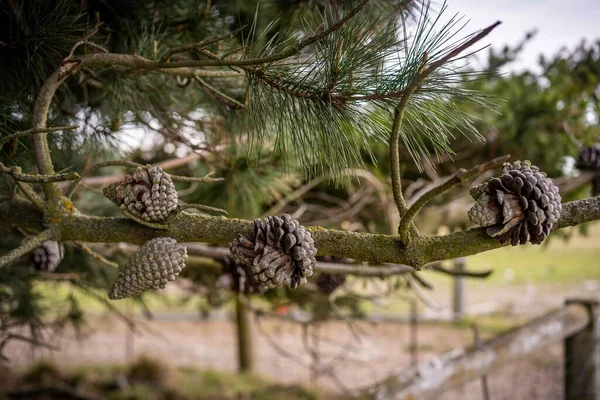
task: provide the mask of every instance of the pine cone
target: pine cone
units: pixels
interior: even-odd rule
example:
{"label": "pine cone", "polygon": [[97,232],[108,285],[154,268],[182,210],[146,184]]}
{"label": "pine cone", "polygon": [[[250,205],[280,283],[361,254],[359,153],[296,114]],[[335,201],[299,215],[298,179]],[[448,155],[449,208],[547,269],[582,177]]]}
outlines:
{"label": "pine cone", "polygon": [[511,164],[506,162],[503,167],[503,174],[498,178],[492,178],[482,185],[472,188],[470,193],[477,202],[469,211],[468,215],[471,221],[483,227],[487,227],[487,232],[490,236],[498,238],[503,245],[509,242],[514,246],[527,243],[540,244],[548,236],[554,223],[559,219],[562,206],[558,188],[551,179],[528,161],[523,162],[517,161]]}
{"label": "pine cone", "polygon": [[113,300],[136,296],[149,289],[161,289],[165,288],[168,281],[174,281],[176,276],[185,268],[185,261],[187,258],[187,252],[186,247],[180,244],[173,238],[159,237],[145,242],[124,267],[119,269],[119,273],[109,293],[109,298]]}
{"label": "pine cone", "polygon": [[315,255],[317,251],[310,233],[296,221],[286,214],[281,217],[274,216],[268,217],[264,222],[257,218],[254,222],[254,238],[250,240],[241,235],[232,243],[231,251],[234,256],[253,269],[255,279],[266,288],[273,288],[288,285],[293,289],[302,284],[306,283],[306,277],[311,276],[316,262]]}
{"label": "pine cone", "polygon": [[339,287],[345,283],[346,277],[342,275],[337,275],[325,273],[321,273],[316,280],[316,284],[318,288],[322,293],[329,294],[335,291]]}
{"label": "pine cone", "polygon": [[239,260],[238,258],[231,256],[225,256],[222,261],[223,266],[222,271],[222,276],[219,280],[224,277],[227,277],[228,286],[233,292],[238,293],[251,294],[264,292],[263,287],[254,278],[254,274],[252,268]]}
{"label": "pine cone", "polygon": [[583,170],[596,170],[600,169],[600,143],[596,143],[591,146],[587,147],[582,147],[577,158],[576,167]]}
{"label": "pine cone", "polygon": [[128,174],[119,182],[107,186],[103,191],[104,195],[121,208],[136,217],[149,222],[161,222],[168,218],[177,209],[178,201],[178,196],[174,185],[169,175],[159,167],[138,167],[133,174]]}
{"label": "pine cone", "polygon": [[44,242],[38,247],[31,252],[30,260],[34,268],[38,271],[53,272],[63,259],[64,249],[63,245],[58,243],[57,241],[49,240]]}

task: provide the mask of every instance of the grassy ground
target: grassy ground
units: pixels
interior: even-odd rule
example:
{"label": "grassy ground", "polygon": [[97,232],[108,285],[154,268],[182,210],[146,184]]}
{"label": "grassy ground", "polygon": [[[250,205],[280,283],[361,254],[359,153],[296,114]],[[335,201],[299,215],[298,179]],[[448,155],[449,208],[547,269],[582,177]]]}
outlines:
{"label": "grassy ground", "polygon": [[[110,400],[189,400],[193,399],[204,400],[221,399],[284,400],[315,400],[320,398],[317,392],[295,385],[281,385],[252,374],[240,374],[211,370],[200,370],[190,367],[168,367],[163,363],[144,356],[129,366],[103,364],[72,367],[62,367],[47,361],[42,361],[26,369],[21,370],[3,371],[0,375],[0,399],[11,398],[18,392],[26,396],[21,398],[50,400],[64,398],[70,391],[91,396],[98,396]],[[52,394],[52,389],[60,388],[63,392]]]}

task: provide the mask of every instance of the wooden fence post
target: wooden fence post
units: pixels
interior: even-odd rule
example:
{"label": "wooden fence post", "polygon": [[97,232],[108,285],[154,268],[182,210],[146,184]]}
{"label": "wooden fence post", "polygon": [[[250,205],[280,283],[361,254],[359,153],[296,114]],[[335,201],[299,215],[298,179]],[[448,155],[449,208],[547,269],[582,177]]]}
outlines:
{"label": "wooden fence post", "polygon": [[566,337],[564,344],[564,382],[565,400],[600,400],[600,304],[598,300],[588,299],[568,299],[565,304],[580,304],[584,306],[589,314],[589,324],[582,330],[577,332],[570,336]]}
{"label": "wooden fence post", "polygon": [[[454,279],[453,302],[453,320],[457,322],[461,321],[464,316],[464,292],[465,280],[463,276],[455,276]],[[459,272],[464,271],[465,262],[465,258],[460,258],[454,259],[454,271]]]}
{"label": "wooden fence post", "polygon": [[236,318],[238,350],[238,368],[240,372],[248,372],[252,370],[253,366],[253,349],[250,312],[240,298],[236,296]]}

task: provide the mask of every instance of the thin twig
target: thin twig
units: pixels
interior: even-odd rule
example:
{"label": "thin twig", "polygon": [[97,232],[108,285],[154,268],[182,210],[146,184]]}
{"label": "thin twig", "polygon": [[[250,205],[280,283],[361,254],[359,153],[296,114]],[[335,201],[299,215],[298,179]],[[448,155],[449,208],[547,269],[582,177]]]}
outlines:
{"label": "thin twig", "polygon": [[[19,182],[38,183],[42,183],[66,181],[76,179],[78,175],[75,173],[70,173],[48,174],[44,175],[36,174],[23,174],[21,167],[8,167],[0,162],[0,172],[11,175],[15,181]],[[10,134],[0,139],[0,151],[3,145],[12,140],[23,137],[41,133],[51,133],[59,131],[63,131],[77,129],[79,126],[58,126],[60,127],[39,128],[35,128]],[[40,204],[41,198],[29,187],[25,185],[19,185],[30,201],[38,207]]]}
{"label": "thin twig", "polygon": [[157,73],[170,75],[174,75],[182,77],[191,78],[224,78],[235,77],[239,78],[244,76],[241,71],[235,70],[208,70],[189,67],[185,68],[173,68],[157,69],[143,72]]}
{"label": "thin twig", "polygon": [[119,267],[118,263],[109,260],[105,258],[105,257],[91,249],[88,245],[82,242],[75,242],[79,247],[95,259],[100,262],[110,267],[115,268],[119,268]]}
{"label": "thin twig", "polygon": [[214,172],[209,173],[203,177],[192,177],[186,176],[170,175],[170,176],[173,181],[186,182],[192,182],[211,183],[224,181],[224,178],[213,178],[210,176],[214,174]]}
{"label": "thin twig", "polygon": [[3,165],[0,165],[0,172],[5,173],[9,175],[16,181],[31,183],[53,183],[58,182],[71,181],[79,178],[80,177],[78,173],[74,172],[51,174],[27,174],[20,172],[23,170],[19,167],[7,167]]}
{"label": "thin twig", "polygon": [[198,209],[196,210],[212,213],[223,214],[227,215],[228,213],[226,210],[218,208],[200,204],[190,204],[182,202],[180,202],[179,207],[180,210],[189,209]]}
{"label": "thin twig", "polygon": [[72,194],[83,178],[96,171],[102,168],[112,166],[118,166],[135,167],[144,166],[141,164],[125,160],[111,160],[98,163],[94,165],[82,172],[81,176],[77,179],[73,181],[64,194],[67,198],[71,198]]}
{"label": "thin twig", "polygon": [[[394,120],[390,137],[390,161],[393,196],[399,213],[401,218],[403,218],[407,210],[405,201],[402,192],[399,151],[399,147],[400,133],[405,110],[410,97],[421,85],[425,79],[437,69],[468,48],[486,36],[496,27],[501,23],[499,21],[476,34],[456,47],[445,55],[428,66],[426,66],[427,60],[424,53],[422,66],[419,73],[415,78],[408,86],[395,110]],[[416,232],[412,218],[407,221],[407,227],[402,228]],[[405,233],[401,239],[402,243],[406,244],[409,236]]]}
{"label": "thin twig", "polygon": [[437,311],[441,309],[441,306],[427,295],[421,288],[420,286],[413,281],[414,277],[407,273],[406,278],[410,285],[413,290],[413,292],[418,299],[424,304],[428,307],[432,309]]}
{"label": "thin twig", "polygon": [[362,343],[361,335],[366,336],[366,333],[361,330],[358,326],[354,324],[352,320],[342,312],[335,302],[336,297],[335,292],[329,297],[328,302],[331,311],[339,318],[345,322],[347,327],[357,343]]}
{"label": "thin twig", "polygon": [[0,343],[0,348],[2,348],[4,344],[11,340],[17,340],[32,344],[36,346],[42,347],[46,348],[50,350],[57,351],[59,350],[59,348],[48,343],[43,342],[33,337],[29,337],[22,335],[14,333],[9,333],[3,339],[1,345]]}
{"label": "thin twig", "polygon": [[563,125],[563,129],[571,143],[578,149],[580,149],[584,146],[582,144],[575,136],[567,121],[563,121],[562,124]]}
{"label": "thin twig", "polygon": [[44,241],[52,239],[55,237],[53,230],[48,229],[32,237],[25,238],[19,246],[19,247],[0,257],[0,268],[24,255],[28,253],[34,249],[40,246]]}
{"label": "thin twig", "polygon": [[245,108],[244,104],[231,97],[198,77],[193,77],[194,81],[209,91],[209,92],[222,99],[229,105],[239,109]]}
{"label": "thin twig", "polygon": [[[140,167],[144,167],[149,168],[154,166],[152,165],[146,165],[126,160],[112,160],[108,161],[104,161],[94,165],[82,173],[80,178],[74,181],[68,188],[65,193],[65,194],[69,199],[76,188],[83,179],[90,174],[104,167],[117,166],[122,166],[135,168]],[[201,182],[210,183],[222,181],[225,179],[223,178],[212,178],[211,175],[215,172],[211,172],[203,177],[192,177],[173,175],[169,175],[173,181],[188,182]]]}
{"label": "thin twig", "polygon": [[490,276],[493,272],[493,270],[488,270],[479,272],[471,271],[464,271],[466,270],[456,271],[450,270],[442,266],[441,263],[432,263],[425,267],[431,268],[432,270],[452,276],[458,277],[481,278],[486,278]]}
{"label": "thin twig", "polygon": [[43,210],[44,206],[44,201],[33,189],[30,185],[24,182],[20,181],[15,181],[16,184],[31,203],[35,205],[39,210]]}
{"label": "thin twig", "polygon": [[154,229],[161,230],[168,230],[170,229],[169,225],[165,224],[154,223],[146,221],[137,217],[126,210],[121,208],[121,212],[128,218],[140,224]]}
{"label": "thin twig", "polygon": [[[88,40],[95,35],[98,31],[100,26],[101,26],[101,23],[95,25],[90,32],[74,45],[73,46],[70,51],[68,55],[65,59],[65,61],[71,59],[73,56],[75,51],[79,46],[87,44],[91,44]],[[102,51],[106,53],[108,53],[108,52],[104,47],[97,45],[94,44],[94,47],[98,48]]]}
{"label": "thin twig", "polygon": [[73,130],[79,127],[75,125],[70,125],[68,126],[62,126],[43,128],[34,128],[23,131],[16,132],[12,134],[0,138],[0,151],[4,144],[12,140],[23,137],[32,135],[38,133],[51,133],[59,131],[64,131]]}
{"label": "thin twig", "polygon": [[332,274],[349,275],[368,277],[377,277],[381,278],[396,275],[400,275],[412,272],[415,268],[405,265],[370,266],[366,265],[354,264],[343,264],[318,261],[314,268],[316,272]]}
{"label": "thin twig", "polygon": [[190,67],[203,65],[206,66],[244,66],[268,64],[288,58],[298,54],[301,50],[310,45],[321,40],[340,28],[362,10],[370,0],[364,0],[350,11],[340,20],[326,29],[314,35],[308,37],[300,41],[283,52],[259,58],[252,59],[230,60],[208,60],[188,61],[168,63],[167,62],[149,63],[161,67],[165,67],[169,68],[176,67]]}
{"label": "thin twig", "polygon": [[429,290],[433,290],[434,288],[432,284],[426,281],[423,277],[413,270],[410,274],[415,281],[424,288],[425,288]]}
{"label": "thin twig", "polygon": [[494,159],[485,163],[479,165],[468,170],[461,169],[451,178],[440,185],[435,187],[422,195],[406,212],[402,218],[399,225],[398,232],[400,240],[405,244],[409,239],[409,228],[412,221],[419,211],[432,200],[461,183],[467,180],[480,175],[485,172],[496,167],[509,159],[511,155],[506,155]]}
{"label": "thin twig", "polygon": [[172,48],[168,49],[161,58],[161,61],[168,61],[173,55],[191,51],[203,49],[204,47],[217,42],[230,38],[232,38],[238,33],[247,27],[247,25],[243,25],[235,30],[225,34],[205,39],[199,42],[195,43]]}

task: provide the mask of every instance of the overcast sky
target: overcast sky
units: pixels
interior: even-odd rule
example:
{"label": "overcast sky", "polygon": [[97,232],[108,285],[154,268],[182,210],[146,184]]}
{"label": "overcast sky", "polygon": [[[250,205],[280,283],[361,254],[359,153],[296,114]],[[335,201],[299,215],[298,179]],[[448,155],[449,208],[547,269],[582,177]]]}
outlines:
{"label": "overcast sky", "polygon": [[600,38],[600,0],[448,0],[448,14],[460,13],[471,20],[466,29],[470,32],[487,26],[498,20],[504,22],[485,39],[494,46],[500,48],[506,44],[513,45],[517,43],[524,37],[525,33],[533,28],[537,28],[538,32],[535,38],[527,45],[518,61],[512,68],[534,68],[538,57],[540,53],[551,55],[556,53],[562,46],[575,47],[583,37],[589,41]]}

